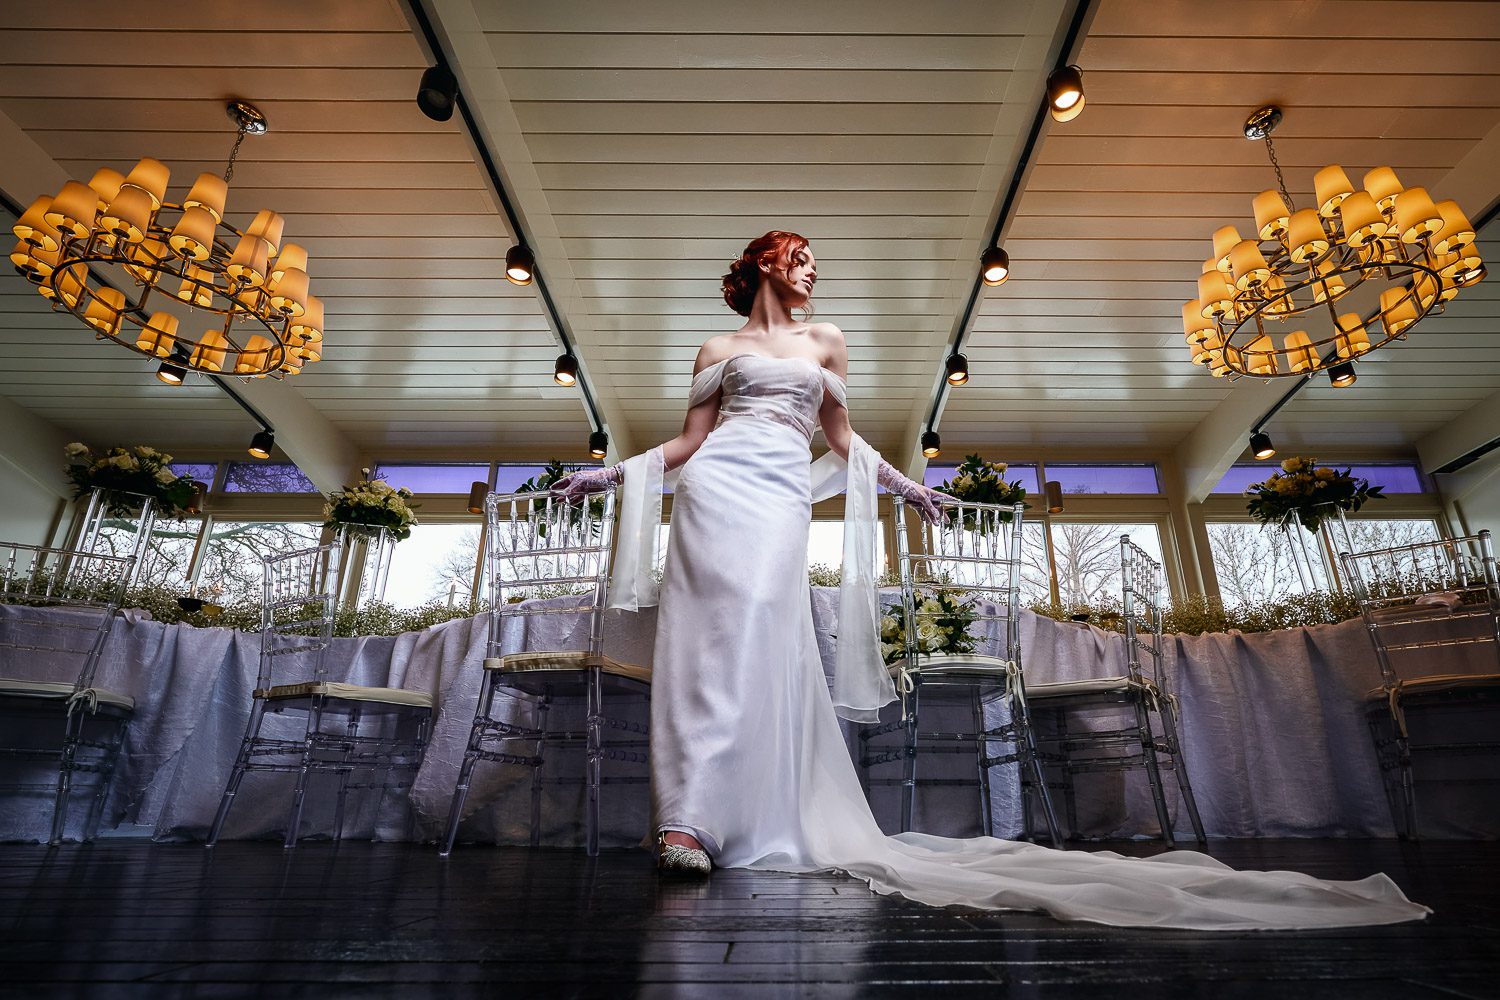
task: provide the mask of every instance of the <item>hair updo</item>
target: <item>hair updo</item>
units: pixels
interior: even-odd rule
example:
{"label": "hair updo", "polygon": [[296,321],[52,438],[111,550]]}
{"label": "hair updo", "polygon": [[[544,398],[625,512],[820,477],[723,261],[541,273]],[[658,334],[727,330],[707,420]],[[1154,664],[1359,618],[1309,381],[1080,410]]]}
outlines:
{"label": "hair updo", "polygon": [[731,309],[743,316],[749,318],[761,279],[760,265],[767,264],[774,267],[784,254],[788,257],[809,245],[809,241],[799,234],[781,231],[770,231],[749,243],[739,258],[731,264],[729,272],[723,276],[722,285],[724,299]]}

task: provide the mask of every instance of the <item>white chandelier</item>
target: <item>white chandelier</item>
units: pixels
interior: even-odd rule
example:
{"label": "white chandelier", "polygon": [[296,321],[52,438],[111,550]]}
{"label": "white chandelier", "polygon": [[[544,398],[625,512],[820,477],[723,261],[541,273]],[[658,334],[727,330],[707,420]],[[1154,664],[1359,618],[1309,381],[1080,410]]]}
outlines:
{"label": "white chandelier", "polygon": [[[1461,289],[1482,279],[1487,271],[1476,250],[1474,228],[1454,200],[1435,202],[1422,187],[1403,188],[1392,168],[1383,165],[1364,174],[1364,189],[1355,190],[1341,166],[1327,165],[1314,176],[1315,206],[1297,210],[1286,189],[1270,138],[1283,115],[1272,105],[1252,113],[1243,128],[1246,138],[1264,140],[1279,185],[1253,198],[1255,228],[1247,239],[1233,226],[1222,226],[1213,235],[1213,252],[1198,278],[1198,297],[1183,304],[1182,317],[1191,359],[1215,377],[1308,377],[1325,369],[1335,387],[1354,383],[1353,361],[1400,338],[1431,312],[1439,313]],[[1340,300],[1368,281],[1385,283],[1377,304],[1361,313]],[[1283,334],[1273,333],[1267,323],[1296,328]],[[1319,333],[1309,334],[1306,320],[1316,321]]]}
{"label": "white chandelier", "polygon": [[[13,228],[19,241],[11,255],[12,264],[58,309],[66,309],[104,338],[162,362],[157,377],[176,385],[188,370],[245,377],[283,378],[320,359],[323,336],[323,304],[309,292],[308,255],[300,245],[283,241],[283,217],[262,209],[243,232],[225,221],[224,210],[236,155],[245,136],[266,133],[266,119],[253,105],[233,100],[226,108],[239,129],[224,175],[199,174],[181,205],[165,201],[170,169],[158,160],[144,157],[125,176],[110,168],[99,169],[88,184],[69,180],[55,196],[36,199]],[[213,314],[212,325],[189,326],[197,311]],[[128,277],[107,280],[114,264]]]}

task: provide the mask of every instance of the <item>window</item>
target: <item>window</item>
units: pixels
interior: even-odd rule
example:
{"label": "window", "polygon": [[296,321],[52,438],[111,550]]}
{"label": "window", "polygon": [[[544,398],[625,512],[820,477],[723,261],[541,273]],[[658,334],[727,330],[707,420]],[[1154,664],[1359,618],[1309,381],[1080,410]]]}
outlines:
{"label": "window", "polygon": [[[494,486],[495,492],[502,494],[517,492],[523,483],[541,475],[546,471],[546,465],[530,464],[500,464],[497,469]],[[564,469],[569,471],[581,468],[598,467],[600,463],[563,463]],[[465,485],[463,492],[467,492],[469,486]]]}
{"label": "window", "polygon": [[1074,605],[1119,604],[1122,589],[1120,537],[1126,535],[1158,562],[1163,561],[1159,529],[1153,524],[1137,523],[1054,521],[1051,530],[1060,599],[1064,606]]}
{"label": "window", "polygon": [[217,468],[217,463],[198,463],[174,462],[169,465],[170,470],[179,477],[186,476],[196,481],[204,483],[206,488],[210,488],[214,485]]}
{"label": "window", "polygon": [[[200,518],[157,518],[133,578],[133,586],[158,586],[186,590],[188,572],[202,522]],[[129,556],[135,533],[135,523],[127,519],[105,521],[96,550],[103,554],[118,556]]]}
{"label": "window", "polygon": [[313,483],[292,463],[246,462],[229,462],[222,491],[229,493],[318,493]]}
{"label": "window", "polygon": [[[1369,480],[1369,484],[1382,486],[1386,494],[1418,494],[1430,491],[1425,479],[1418,466],[1413,463],[1373,463],[1344,465],[1338,462],[1319,462],[1323,465],[1350,469],[1352,475]],[[1262,482],[1281,469],[1277,463],[1268,461],[1254,464],[1237,464],[1231,467],[1211,492],[1217,494],[1242,494],[1248,486]]]}
{"label": "window", "polygon": [[260,601],[262,594],[262,555],[287,552],[318,545],[323,528],[320,523],[292,522],[250,522],[216,521],[205,543],[205,560],[199,579],[199,595],[221,604],[243,601]]}
{"label": "window", "polygon": [[1156,465],[1147,463],[1125,464],[1046,464],[1047,479],[1058,481],[1064,494],[1159,494],[1161,490]]}
{"label": "window", "polygon": [[409,538],[395,544],[384,597],[386,602],[399,607],[415,607],[431,602],[449,605],[467,605],[471,599],[479,553],[480,527],[470,524],[420,524],[414,527]]}
{"label": "window", "polygon": [[[816,520],[810,524],[807,558],[809,568],[818,566],[837,571],[842,568],[845,524],[843,520]],[[874,530],[876,549],[874,567],[877,578],[882,571],[885,557],[885,537],[878,522]]]}
{"label": "window", "polygon": [[1296,525],[1286,533],[1249,522],[1206,524],[1221,599],[1228,607],[1300,594],[1312,589],[1328,589],[1329,577],[1320,539]]}
{"label": "window", "polygon": [[[1008,482],[1019,482],[1031,497],[1041,492],[1041,488],[1039,484],[1036,465],[1010,464],[1003,478]],[[957,467],[954,463],[943,465],[927,465],[922,482],[929,487],[935,487],[952,478]]]}
{"label": "window", "polygon": [[384,481],[393,487],[405,488],[414,493],[437,493],[468,494],[474,481],[490,481],[490,468],[487,464],[378,464],[372,477]]}
{"label": "window", "polygon": [[1046,543],[1045,529],[1040,522],[1023,522],[1022,551],[1019,592],[1019,604],[1026,606],[1040,602],[1051,602],[1051,559]]}

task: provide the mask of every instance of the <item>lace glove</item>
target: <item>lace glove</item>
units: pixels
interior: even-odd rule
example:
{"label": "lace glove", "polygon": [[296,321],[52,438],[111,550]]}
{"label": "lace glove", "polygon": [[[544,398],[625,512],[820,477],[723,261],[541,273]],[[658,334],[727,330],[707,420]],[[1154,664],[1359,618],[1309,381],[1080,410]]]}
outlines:
{"label": "lace glove", "polygon": [[565,476],[555,482],[549,487],[549,491],[553,496],[571,500],[595,493],[604,492],[614,488],[622,481],[623,474],[619,464],[602,468],[580,470]]}
{"label": "lace glove", "polygon": [[877,468],[877,483],[891,493],[900,496],[915,509],[921,518],[928,523],[937,523],[942,517],[940,504],[944,495],[912,480],[903,475],[882,458]]}

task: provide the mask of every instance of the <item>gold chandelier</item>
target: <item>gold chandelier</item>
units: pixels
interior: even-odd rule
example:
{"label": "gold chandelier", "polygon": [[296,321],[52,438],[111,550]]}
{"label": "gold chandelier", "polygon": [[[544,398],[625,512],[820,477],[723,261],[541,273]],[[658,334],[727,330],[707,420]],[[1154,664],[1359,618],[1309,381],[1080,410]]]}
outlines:
{"label": "gold chandelier", "polygon": [[[1272,105],[1255,111],[1244,124],[1245,138],[1264,141],[1279,184],[1253,198],[1254,231],[1243,240],[1235,227],[1225,225],[1212,234],[1213,254],[1204,264],[1198,280],[1198,297],[1183,304],[1182,317],[1191,359],[1215,377],[1308,377],[1325,369],[1335,387],[1354,383],[1353,361],[1400,338],[1430,313],[1439,313],[1461,289],[1482,279],[1487,271],[1476,250],[1474,228],[1454,200],[1435,203],[1423,187],[1404,188],[1388,165],[1366,172],[1362,191],[1354,189],[1341,166],[1327,165],[1314,175],[1315,207],[1297,209],[1287,191],[1270,137],[1283,115]],[[1385,282],[1376,304],[1362,312],[1341,300],[1367,282]],[[1321,333],[1309,335],[1304,318],[1318,321]],[[1294,328],[1282,335],[1268,330],[1268,322]]]}
{"label": "gold chandelier", "polygon": [[[243,232],[225,221],[224,210],[235,159],[244,136],[265,134],[268,124],[259,109],[234,100],[226,107],[238,130],[224,175],[199,174],[181,205],[165,201],[170,169],[158,160],[144,157],[126,176],[108,167],[98,170],[88,184],[70,181],[53,197],[38,197],[13,228],[19,242],[10,256],[14,265],[56,309],[66,309],[104,338],[162,362],[157,377],[172,384],[180,383],[188,370],[245,377],[283,378],[320,359],[323,336],[323,303],[309,291],[307,250],[283,239],[284,219],[272,210],[261,210]],[[197,311],[213,315],[211,323],[193,322]]]}

